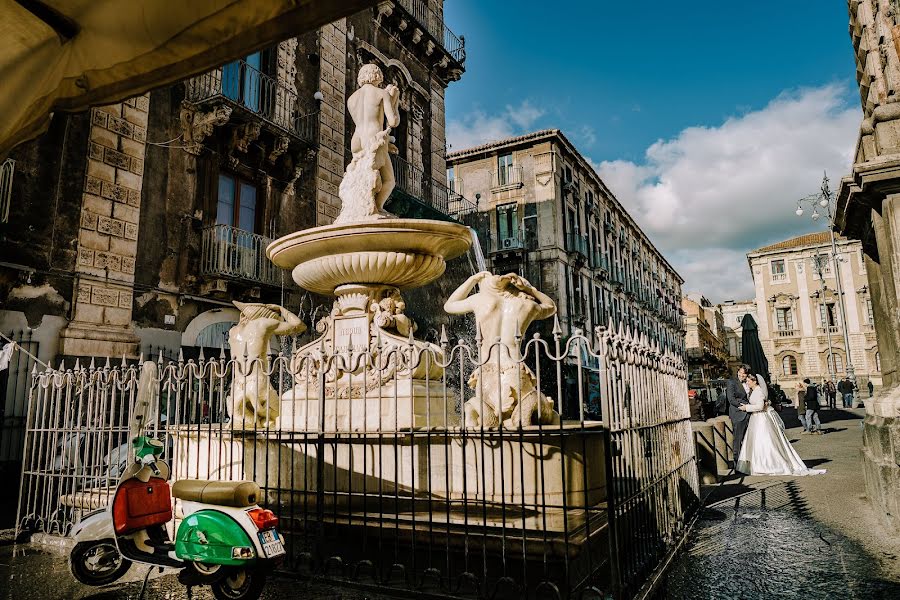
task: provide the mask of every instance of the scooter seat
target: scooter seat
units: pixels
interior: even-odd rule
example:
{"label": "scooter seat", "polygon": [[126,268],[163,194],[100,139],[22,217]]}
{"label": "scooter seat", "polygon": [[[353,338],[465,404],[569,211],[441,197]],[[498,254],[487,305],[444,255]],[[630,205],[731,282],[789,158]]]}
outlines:
{"label": "scooter seat", "polygon": [[191,501],[223,506],[241,508],[257,504],[262,493],[257,483],[250,481],[239,481],[235,482],[183,479],[175,482],[172,488],[172,495],[176,498],[186,501]]}

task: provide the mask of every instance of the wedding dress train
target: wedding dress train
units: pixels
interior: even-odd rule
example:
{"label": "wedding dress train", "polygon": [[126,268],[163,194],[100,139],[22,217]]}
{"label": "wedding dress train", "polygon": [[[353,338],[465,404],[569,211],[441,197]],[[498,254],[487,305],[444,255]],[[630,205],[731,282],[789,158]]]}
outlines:
{"label": "wedding dress train", "polygon": [[825,470],[808,468],[793,447],[785,434],[783,422],[774,409],[766,404],[766,390],[763,383],[752,391],[747,411],[752,413],[735,470],[750,475],[787,475],[802,476],[824,474]]}

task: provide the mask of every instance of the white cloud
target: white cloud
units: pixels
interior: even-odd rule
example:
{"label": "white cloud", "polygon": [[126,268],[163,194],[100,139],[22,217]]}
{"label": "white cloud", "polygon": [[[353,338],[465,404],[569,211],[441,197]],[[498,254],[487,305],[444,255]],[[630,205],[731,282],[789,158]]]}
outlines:
{"label": "white cloud", "polygon": [[448,121],[446,128],[447,141],[451,150],[461,150],[488,142],[503,139],[528,132],[539,118],[545,114],[544,110],[531,104],[527,99],[517,106],[507,105],[502,113],[498,115],[489,115],[481,110],[476,110],[458,120]]}
{"label": "white cloud", "polygon": [[824,170],[828,172],[834,190],[840,178],[849,171],[861,116],[859,108],[845,103],[842,87],[832,85],[783,93],[762,109],[730,118],[717,127],[689,127],[670,140],[659,140],[648,148],[643,163],[619,160],[602,162],[598,167],[599,174],[653,240],[687,280],[685,289],[697,289],[714,300],[750,297],[752,286],[745,257],[746,251],[810,230],[811,222],[794,216],[795,200],[817,190]]}

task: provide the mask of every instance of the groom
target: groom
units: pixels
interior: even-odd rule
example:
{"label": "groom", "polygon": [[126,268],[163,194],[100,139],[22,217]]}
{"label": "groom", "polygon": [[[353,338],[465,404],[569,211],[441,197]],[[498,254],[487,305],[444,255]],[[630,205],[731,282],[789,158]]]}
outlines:
{"label": "groom", "polygon": [[741,405],[749,403],[748,398],[749,387],[746,381],[751,372],[751,367],[745,363],[738,367],[736,378],[728,379],[726,395],[729,406],[729,416],[733,425],[734,466],[736,466],[751,414],[740,409]]}

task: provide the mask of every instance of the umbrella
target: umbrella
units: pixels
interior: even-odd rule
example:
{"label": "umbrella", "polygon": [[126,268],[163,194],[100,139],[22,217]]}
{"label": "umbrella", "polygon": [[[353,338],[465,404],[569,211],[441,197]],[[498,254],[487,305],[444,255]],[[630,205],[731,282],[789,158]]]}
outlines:
{"label": "umbrella", "polygon": [[131,0],[5,0],[0,3],[0,109],[0,159],[17,144],[37,136],[47,128],[53,110],[80,111],[92,106],[117,102],[184,79],[284,39],[306,32],[375,4],[374,0]]}
{"label": "umbrella", "polygon": [[745,314],[741,322],[742,334],[742,362],[750,365],[754,373],[758,373],[763,375],[767,381],[770,380],[769,367],[759,337],[757,324],[751,315]]}

